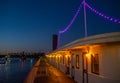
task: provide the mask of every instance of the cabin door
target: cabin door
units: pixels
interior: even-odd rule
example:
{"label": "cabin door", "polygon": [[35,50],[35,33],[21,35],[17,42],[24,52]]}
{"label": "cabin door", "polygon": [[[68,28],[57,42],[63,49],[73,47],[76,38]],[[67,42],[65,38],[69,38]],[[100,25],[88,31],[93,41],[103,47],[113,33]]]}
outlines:
{"label": "cabin door", "polygon": [[66,74],[70,74],[70,58],[71,57],[67,56],[66,68]]}
{"label": "cabin door", "polygon": [[74,63],[73,55],[71,55],[71,77],[74,79],[75,72]]}
{"label": "cabin door", "polygon": [[83,70],[82,77],[83,79],[82,78],[82,83],[88,83],[88,63],[86,55],[86,53],[83,53],[82,56],[82,64]]}

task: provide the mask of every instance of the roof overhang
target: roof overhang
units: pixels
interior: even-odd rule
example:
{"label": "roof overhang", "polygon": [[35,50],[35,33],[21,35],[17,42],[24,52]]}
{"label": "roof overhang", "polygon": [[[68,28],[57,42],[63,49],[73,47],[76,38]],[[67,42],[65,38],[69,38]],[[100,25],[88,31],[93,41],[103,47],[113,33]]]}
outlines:
{"label": "roof overhang", "polygon": [[120,32],[113,32],[111,33],[107,33],[93,36],[87,37],[80,39],[76,40],[61,47],[52,52],[53,54],[53,52],[62,51],[70,49],[74,48],[72,49],[79,47],[80,49],[80,45],[82,47],[83,46],[84,47],[85,46],[99,44],[113,43],[116,42],[120,43]]}

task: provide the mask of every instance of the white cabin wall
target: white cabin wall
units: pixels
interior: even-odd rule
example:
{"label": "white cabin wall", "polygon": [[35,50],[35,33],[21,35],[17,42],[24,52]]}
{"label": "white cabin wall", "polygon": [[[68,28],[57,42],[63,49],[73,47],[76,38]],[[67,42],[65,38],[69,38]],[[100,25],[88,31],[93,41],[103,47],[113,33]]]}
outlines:
{"label": "white cabin wall", "polygon": [[[90,46],[89,49],[88,55],[89,54],[87,57],[88,63],[88,73],[91,73],[91,55],[93,55],[98,54],[99,58],[99,63],[100,61],[101,55],[101,50],[102,50],[100,45],[96,45],[94,46]],[[101,65],[100,63],[98,64]],[[100,67],[99,66],[99,68],[100,68]]]}
{"label": "white cabin wall", "polygon": [[110,46],[106,46],[102,48],[102,55],[101,62],[102,60],[101,69],[101,75],[106,78],[108,79],[119,80],[120,80],[120,46],[116,45],[108,45]]}
{"label": "white cabin wall", "polygon": [[90,55],[87,55],[88,65],[88,83],[103,83],[101,80],[101,78],[99,74],[92,73],[92,71],[91,68],[92,70],[91,65],[91,55],[93,55],[98,54],[99,58],[99,73],[101,73],[101,66],[100,68],[101,62],[101,51],[102,49],[100,45],[91,45],[93,46],[89,46],[89,50],[88,54]]}
{"label": "white cabin wall", "polygon": [[93,54],[98,54],[99,56],[99,72],[100,74],[98,75],[91,72],[91,56],[88,57],[88,68],[89,78],[88,76],[89,83],[94,83],[92,82],[97,83],[120,83],[120,71],[119,73],[120,67],[120,45],[111,45],[107,44],[109,45],[94,46],[90,47],[90,55]]}
{"label": "white cabin wall", "polygon": [[[62,72],[66,73],[66,68],[65,63],[66,65],[66,59],[65,55],[61,53],[61,57],[60,55],[61,59],[59,66],[60,64],[60,67],[59,67]],[[63,62],[63,60],[64,60],[64,61]]]}
{"label": "white cabin wall", "polygon": [[[120,44],[116,45],[117,44],[102,44],[98,45],[90,45],[89,48],[88,54],[90,54],[86,56],[88,60],[88,83],[120,83],[120,71],[119,73],[120,67]],[[83,70],[82,65],[82,54],[87,51],[85,50],[83,50],[84,48],[82,49],[81,47],[82,50],[78,49],[76,50],[71,50],[69,56],[70,54],[70,72],[69,76],[71,77],[71,70],[72,66],[74,66],[75,72],[74,76],[74,80],[78,83],[82,83],[82,72],[83,74],[82,68]],[[95,74],[91,72],[91,54],[98,54],[99,56],[99,74]],[[65,65],[67,61],[67,60],[66,56],[61,54],[61,57],[64,56],[64,65],[62,61],[61,63],[60,61],[59,68],[62,72],[66,73],[66,65]],[[79,69],[76,68],[76,55],[79,55]],[[57,63],[53,61],[54,64],[57,68]],[[63,62],[63,57],[62,60]]]}
{"label": "white cabin wall", "polygon": [[[73,50],[72,53],[73,55],[72,56],[73,58],[71,59],[73,59],[71,64],[75,65],[74,66],[75,71],[74,80],[78,83],[82,83],[82,50]],[[76,55],[79,55],[79,69],[76,68]]]}

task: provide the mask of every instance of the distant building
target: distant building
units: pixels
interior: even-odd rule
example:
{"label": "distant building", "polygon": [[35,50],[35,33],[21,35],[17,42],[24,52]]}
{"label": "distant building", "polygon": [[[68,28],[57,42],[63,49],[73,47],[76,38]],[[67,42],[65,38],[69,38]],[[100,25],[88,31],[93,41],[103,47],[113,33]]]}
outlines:
{"label": "distant building", "polygon": [[54,34],[53,36],[52,43],[52,50],[53,50],[57,49],[58,41],[58,35]]}

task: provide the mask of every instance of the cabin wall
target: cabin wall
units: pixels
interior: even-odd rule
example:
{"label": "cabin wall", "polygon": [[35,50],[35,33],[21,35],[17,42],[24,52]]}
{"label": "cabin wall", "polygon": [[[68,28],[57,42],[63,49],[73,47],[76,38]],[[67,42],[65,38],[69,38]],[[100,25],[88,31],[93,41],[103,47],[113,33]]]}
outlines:
{"label": "cabin wall", "polygon": [[[69,53],[68,54],[64,54],[60,53],[60,61],[56,62],[58,61],[52,61],[52,60],[56,60],[54,59],[51,60],[51,61],[54,65],[55,66],[60,70],[65,73],[68,75],[68,76],[72,78],[78,83],[83,83],[83,82],[83,53],[86,58],[87,58],[88,66],[87,64],[88,68],[88,72],[87,70],[88,76],[88,83],[116,83],[120,83],[120,71],[119,73],[120,69],[120,44],[100,44],[98,45],[93,45],[84,47],[79,49],[73,50],[69,50]],[[92,65],[91,67],[92,61],[91,61],[92,56],[96,56],[94,55],[98,55],[99,59],[99,73],[93,73],[92,70]],[[76,55],[80,56],[79,57],[79,68],[76,68]],[[66,73],[67,72],[67,69],[68,63],[69,62],[69,73]],[[84,80],[86,80],[86,78],[85,76]],[[69,57],[69,61],[68,60],[68,56]],[[84,83],[87,83],[86,81]],[[87,47],[87,51],[86,49]],[[59,59],[55,58],[57,59],[57,60]],[[85,53],[87,54],[84,54]]]}
{"label": "cabin wall", "polygon": [[102,51],[101,56],[102,54],[101,61],[101,67],[100,65],[101,71],[101,75],[105,77],[107,79],[116,80],[120,80],[120,71],[119,73],[120,67],[120,45],[111,45],[103,47],[102,46]]}
{"label": "cabin wall", "polygon": [[[71,61],[71,67],[70,70],[72,75],[72,65],[74,68],[74,73],[73,77],[74,75],[74,79],[77,83],[81,83],[82,81],[82,56],[81,58],[82,54],[82,50],[72,50],[71,53],[72,54],[71,58],[72,56]],[[79,68],[76,67],[76,58],[77,54],[79,57]],[[71,75],[71,77],[72,77],[72,76]]]}
{"label": "cabin wall", "polygon": [[[119,69],[120,71],[120,64],[119,66],[120,60],[120,45],[116,44],[108,44],[106,45],[100,45],[90,46],[88,56],[87,54],[88,64],[88,82],[90,83],[94,83],[92,82],[97,83],[119,83],[120,81],[120,74]],[[93,54],[98,54],[99,58],[99,74],[92,73],[91,70],[92,69],[91,66],[91,55],[95,55]],[[76,78],[78,79],[77,75]],[[82,59],[79,60],[82,61]],[[83,64],[79,65],[81,66]],[[76,73],[78,73],[77,70]],[[81,82],[80,80],[79,83]],[[84,52],[83,50],[82,52]],[[83,67],[81,67],[79,67],[81,68]]]}
{"label": "cabin wall", "polygon": [[[111,45],[107,44],[109,45],[104,45],[94,46],[90,47],[90,56],[88,56],[88,72],[89,74],[88,79],[89,83],[94,83],[92,82],[97,83],[119,83],[120,81],[120,74],[119,69],[120,71],[120,64],[119,66],[120,62],[120,45],[116,44],[118,45],[110,44]],[[99,56],[99,75],[92,73],[91,72],[91,68],[92,70],[91,65],[91,54],[98,54]]]}

